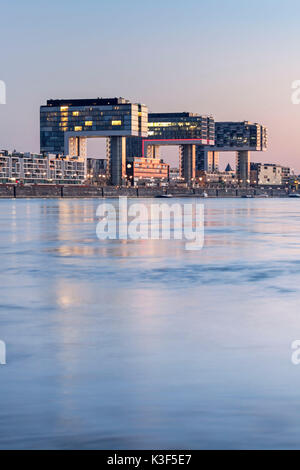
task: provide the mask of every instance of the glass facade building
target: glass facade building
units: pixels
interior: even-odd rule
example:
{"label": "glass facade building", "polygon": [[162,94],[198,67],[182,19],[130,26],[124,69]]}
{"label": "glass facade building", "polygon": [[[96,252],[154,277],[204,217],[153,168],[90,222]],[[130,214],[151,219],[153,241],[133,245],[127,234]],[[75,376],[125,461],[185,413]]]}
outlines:
{"label": "glass facade building", "polygon": [[247,121],[242,122],[216,122],[215,127],[215,146],[221,151],[237,151],[241,150],[256,151],[264,151],[267,147],[267,129],[262,125],[255,123],[254,124]]}
{"label": "glass facade building", "polygon": [[113,185],[122,185],[126,180],[126,157],[131,158],[136,157],[160,159],[160,147],[164,145],[179,145],[180,175],[187,181],[194,180],[197,171],[204,171],[217,172],[219,168],[219,152],[233,151],[237,152],[237,172],[241,181],[248,181],[250,169],[250,151],[264,151],[267,147],[267,131],[265,127],[259,124],[246,121],[240,122],[215,122],[213,117],[188,112],[174,113],[149,113],[145,105],[132,103],[123,98],[98,98],[94,99],[56,100],[48,100],[46,105],[40,107],[40,142],[41,152],[87,157],[87,147],[86,143],[88,138],[107,137],[107,171],[108,177]]}
{"label": "glass facade building", "polygon": [[48,100],[46,106],[41,106],[40,111],[40,148],[41,152],[45,152],[65,154],[86,156],[86,138],[98,137],[127,136],[139,136],[146,137],[148,130],[148,112],[147,107],[141,104],[133,104],[122,98],[103,99],[97,98],[98,99],[78,100]]}
{"label": "glass facade building", "polygon": [[126,177],[126,137],[132,136],[141,137],[148,137],[148,108],[142,104],[131,103],[123,98],[98,98],[93,99],[48,100],[47,105],[40,108],[40,146],[41,152],[48,152],[74,156],[87,156],[87,138],[105,137],[108,139],[107,152],[110,180],[113,185],[122,185]]}
{"label": "glass facade building", "polygon": [[184,139],[201,140],[201,144],[206,145],[213,145],[215,136],[215,126],[213,117],[209,116],[203,116],[196,114],[185,112],[183,113],[150,113],[148,117],[148,139],[155,139],[182,140]]}

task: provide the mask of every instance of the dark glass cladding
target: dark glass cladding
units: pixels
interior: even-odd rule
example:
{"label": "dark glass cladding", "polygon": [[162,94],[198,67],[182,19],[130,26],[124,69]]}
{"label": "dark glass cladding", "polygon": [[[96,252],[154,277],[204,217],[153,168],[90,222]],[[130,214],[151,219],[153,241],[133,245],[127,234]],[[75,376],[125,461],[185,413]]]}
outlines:
{"label": "dark glass cladding", "polygon": [[184,112],[182,113],[150,113],[148,116],[148,132],[149,139],[178,139],[176,140],[185,139],[199,139],[213,141],[214,139],[214,119],[210,116],[204,116],[197,114]]}
{"label": "dark glass cladding", "polygon": [[267,131],[265,127],[255,123],[253,124],[246,121],[244,122],[216,122],[215,129],[216,146],[219,148],[235,148],[261,150],[267,149]]}
{"label": "dark glass cladding", "polygon": [[161,118],[174,118],[189,117],[194,116],[194,114],[187,112],[184,112],[180,113],[149,113],[148,117],[149,119],[149,121],[154,119]]}
{"label": "dark glass cladding", "polygon": [[87,106],[108,105],[115,105],[124,104],[128,103],[128,101],[121,98],[96,98],[94,99],[65,99],[47,100],[47,106],[51,107],[70,106]]}

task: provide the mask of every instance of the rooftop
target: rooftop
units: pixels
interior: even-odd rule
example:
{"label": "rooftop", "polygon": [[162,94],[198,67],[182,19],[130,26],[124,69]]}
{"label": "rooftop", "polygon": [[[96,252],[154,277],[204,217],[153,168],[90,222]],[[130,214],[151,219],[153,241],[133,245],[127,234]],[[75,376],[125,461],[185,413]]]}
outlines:
{"label": "rooftop", "polygon": [[96,106],[103,105],[101,106],[109,105],[113,105],[128,104],[131,102],[121,97],[117,98],[118,97],[112,98],[98,98],[100,97],[92,99],[53,99],[47,100],[47,107],[74,106]]}

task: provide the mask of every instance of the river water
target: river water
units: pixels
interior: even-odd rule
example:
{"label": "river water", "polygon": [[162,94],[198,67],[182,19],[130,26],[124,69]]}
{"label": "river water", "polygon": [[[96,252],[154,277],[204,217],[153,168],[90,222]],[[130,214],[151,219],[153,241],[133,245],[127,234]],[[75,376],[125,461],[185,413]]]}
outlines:
{"label": "river water", "polygon": [[300,448],[300,366],[293,365],[291,343],[300,337],[300,200],[294,199],[205,199],[205,243],[202,251],[186,251],[182,240],[99,240],[96,236],[96,210],[99,200],[38,200],[0,200],[0,262],[0,338],[7,344],[7,365],[0,365],[0,449],[7,449],[199,449]]}

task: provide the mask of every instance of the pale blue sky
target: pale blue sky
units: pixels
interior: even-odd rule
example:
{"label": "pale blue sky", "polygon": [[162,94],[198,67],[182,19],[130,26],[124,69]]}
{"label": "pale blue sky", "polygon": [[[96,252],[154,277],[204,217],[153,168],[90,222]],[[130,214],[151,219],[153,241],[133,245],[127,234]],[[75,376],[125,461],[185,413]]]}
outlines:
{"label": "pale blue sky", "polygon": [[7,83],[7,105],[0,105],[0,148],[39,151],[39,106],[49,98],[111,96],[123,96],[134,101],[146,103],[151,111],[190,111],[214,115],[217,120],[247,120],[261,122],[269,128],[269,151],[265,154],[253,155],[253,160],[276,161],[291,165],[300,171],[300,138],[298,128],[300,120],[300,106],[291,105],[291,82],[300,78],[300,30],[299,26],[300,4],[297,0],[239,0],[197,0],[107,1],[96,0],[24,1],[1,2],[1,20],[0,79]]}

